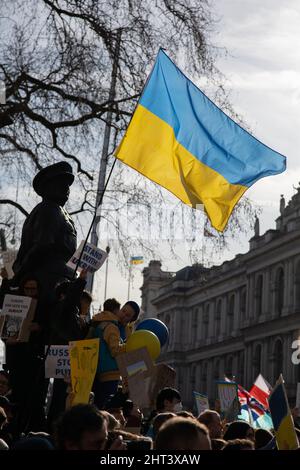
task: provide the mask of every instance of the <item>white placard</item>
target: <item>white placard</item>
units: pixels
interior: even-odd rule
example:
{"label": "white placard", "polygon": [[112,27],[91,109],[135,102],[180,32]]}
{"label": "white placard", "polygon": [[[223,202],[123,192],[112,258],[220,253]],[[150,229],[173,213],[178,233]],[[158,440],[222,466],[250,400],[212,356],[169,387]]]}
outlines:
{"label": "white placard", "polygon": [[[107,257],[106,251],[100,249],[89,243],[86,243],[80,262],[78,269],[80,272],[82,269],[86,269],[90,272],[94,272],[98,270],[102,266],[105,261]],[[68,262],[67,265],[73,269],[75,269],[83,247],[85,241],[82,241],[76,251]]]}
{"label": "white placard", "polygon": [[[45,378],[59,378],[63,379],[70,376],[70,369],[69,348],[67,345],[63,346],[64,345],[51,345],[46,358],[45,365]],[[45,353],[47,350],[47,345],[45,348]]]}
{"label": "white placard", "polygon": [[3,307],[0,313],[1,320],[1,328],[0,335],[2,339],[13,338],[19,338],[22,329],[22,325],[29,311],[32,302],[32,298],[23,296],[19,296],[8,294],[4,297]]}

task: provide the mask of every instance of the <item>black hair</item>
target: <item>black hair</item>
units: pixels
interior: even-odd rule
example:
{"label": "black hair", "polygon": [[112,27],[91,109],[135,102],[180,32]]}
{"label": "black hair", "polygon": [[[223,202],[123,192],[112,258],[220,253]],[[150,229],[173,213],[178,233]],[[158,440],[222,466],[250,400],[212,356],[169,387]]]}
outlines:
{"label": "black hair", "polygon": [[4,370],[0,370],[0,375],[3,375],[8,381],[8,385],[10,385],[10,376],[8,372]]}
{"label": "black hair", "polygon": [[140,308],[138,304],[136,302],[132,301],[127,301],[124,306],[128,305],[133,309],[134,313],[134,315],[132,319],[131,318],[131,322],[135,322],[136,321],[138,317],[140,312]]}
{"label": "black hair", "polygon": [[181,401],[181,397],[179,392],[175,389],[170,387],[166,387],[159,391],[159,392],[156,399],[156,410],[159,411],[164,409],[164,401],[167,400],[171,402],[173,399],[177,399]]}
{"label": "black hair", "polygon": [[104,311],[108,311],[112,312],[116,310],[120,309],[121,304],[114,298],[110,299],[108,299],[104,302],[103,307]]}
{"label": "black hair", "polygon": [[57,422],[55,426],[55,437],[58,449],[64,449],[66,440],[76,444],[79,443],[85,431],[92,431],[100,430],[106,420],[99,410],[94,405],[84,404],[78,404],[66,411]]}

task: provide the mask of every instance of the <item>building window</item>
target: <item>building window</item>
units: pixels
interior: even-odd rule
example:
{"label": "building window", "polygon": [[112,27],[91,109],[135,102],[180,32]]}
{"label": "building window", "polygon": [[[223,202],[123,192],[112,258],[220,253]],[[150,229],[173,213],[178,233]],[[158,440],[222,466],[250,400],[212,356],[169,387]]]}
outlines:
{"label": "building window", "polygon": [[229,300],[229,303],[227,317],[227,333],[230,335],[232,332],[234,328],[234,319],[235,301],[235,296],[233,295],[232,294]]}
{"label": "building window", "polygon": [[244,287],[241,292],[240,309],[241,313],[241,317],[244,318],[246,313],[246,290]]}
{"label": "building window", "polygon": [[244,351],[241,351],[238,358],[238,377],[237,379],[238,383],[243,384],[244,382],[244,373],[245,367],[244,360],[245,358]]}
{"label": "building window", "polygon": [[216,380],[220,380],[220,360],[216,360],[215,362],[214,369],[214,379]]}
{"label": "building window", "polygon": [[196,384],[196,365],[194,364],[191,369],[191,377],[190,381],[191,383],[191,387],[192,391],[197,391],[195,390]]}
{"label": "building window", "polygon": [[253,379],[255,380],[257,376],[261,373],[261,369],[262,363],[261,365],[262,355],[262,347],[261,345],[257,345],[255,349],[255,351],[253,361],[253,369],[254,375]]}
{"label": "building window", "polygon": [[225,372],[226,377],[231,380],[234,380],[233,367],[233,357],[231,356],[229,356],[226,361],[226,365]]}
{"label": "building window", "polygon": [[274,348],[274,367],[273,382],[275,383],[283,371],[283,349],[282,342],[279,338],[275,343]]}
{"label": "building window", "polygon": [[255,307],[256,315],[259,316],[262,314],[263,308],[263,275],[259,275],[257,278],[256,282],[255,295]]}
{"label": "building window", "polygon": [[192,330],[192,344],[194,345],[197,339],[197,325],[198,313],[198,309],[197,309],[193,311],[192,316],[192,326],[191,324]]}
{"label": "building window", "polygon": [[300,261],[299,261],[296,266],[295,275],[295,306],[299,311],[300,307]]}
{"label": "building window", "polygon": [[208,303],[205,308],[204,316],[203,321],[203,339],[207,339],[208,338],[209,330],[209,314],[210,306]]}
{"label": "building window", "polygon": [[220,298],[217,303],[217,305],[215,317],[215,335],[217,339],[220,336],[221,332],[221,319],[222,305],[222,301]]}
{"label": "building window", "polygon": [[282,267],[280,267],[277,271],[276,275],[275,296],[275,308],[278,315],[280,316],[282,313],[284,302],[284,271]]}
{"label": "building window", "polygon": [[201,382],[200,393],[202,393],[206,394],[207,392],[207,374],[208,366],[207,362],[204,362],[201,368]]}

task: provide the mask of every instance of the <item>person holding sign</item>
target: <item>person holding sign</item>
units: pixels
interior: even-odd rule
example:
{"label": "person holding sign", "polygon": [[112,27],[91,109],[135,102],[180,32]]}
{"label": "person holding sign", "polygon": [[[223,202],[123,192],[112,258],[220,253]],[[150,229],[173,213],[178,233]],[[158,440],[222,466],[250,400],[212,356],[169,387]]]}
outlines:
{"label": "person holding sign", "polygon": [[133,301],[128,301],[120,310],[120,303],[113,299],[109,299],[104,302],[104,311],[94,316],[92,320],[92,324],[87,338],[100,338],[100,343],[99,358],[96,376],[94,384],[95,400],[95,404],[101,409],[110,395],[114,395],[117,391],[120,375],[117,363],[115,358],[119,354],[126,352],[126,346],[125,342],[131,333],[129,325],[137,320],[140,309],[137,303]]}

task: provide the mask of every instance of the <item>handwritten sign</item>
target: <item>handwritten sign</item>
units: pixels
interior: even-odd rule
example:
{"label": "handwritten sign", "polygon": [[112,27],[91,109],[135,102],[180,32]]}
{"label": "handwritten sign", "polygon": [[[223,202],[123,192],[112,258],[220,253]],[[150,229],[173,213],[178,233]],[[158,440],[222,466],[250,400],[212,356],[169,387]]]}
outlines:
{"label": "handwritten sign", "polygon": [[227,412],[230,408],[234,400],[237,396],[237,385],[236,383],[226,382],[218,382],[217,384],[221,410],[223,412]]}
{"label": "handwritten sign", "polygon": [[29,338],[30,332],[29,325],[33,319],[37,301],[29,297],[7,294],[4,299],[3,306],[0,316],[0,335],[2,339],[13,339],[26,342]]}
{"label": "handwritten sign", "polygon": [[[46,358],[45,365],[45,378],[57,378],[64,379],[70,376],[70,367],[69,350],[69,346],[56,345],[52,345],[49,350]],[[45,352],[47,351],[48,347],[45,347]]]}
{"label": "handwritten sign", "polygon": [[69,342],[69,349],[71,372],[71,380],[73,395],[72,405],[83,403],[89,403],[89,398],[96,372],[97,368],[99,353],[99,339],[88,339],[90,340],[85,340]]}
{"label": "handwritten sign", "polygon": [[[107,252],[89,243],[86,243],[81,258],[78,268],[80,272],[83,268],[90,272],[94,272],[100,269],[107,257]],[[79,259],[84,245],[84,241],[82,241],[76,251],[68,262],[67,265],[73,269],[75,269],[77,265]]]}
{"label": "handwritten sign", "polygon": [[208,397],[197,392],[193,391],[193,393],[196,405],[198,415],[199,415],[203,412],[209,409],[209,404]]}

